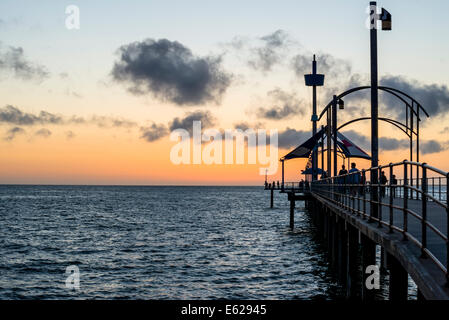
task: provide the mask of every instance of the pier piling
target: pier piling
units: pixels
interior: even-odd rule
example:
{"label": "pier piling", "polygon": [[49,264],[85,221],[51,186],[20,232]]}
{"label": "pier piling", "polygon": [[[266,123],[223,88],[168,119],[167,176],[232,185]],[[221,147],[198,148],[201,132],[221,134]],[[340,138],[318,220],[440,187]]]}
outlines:
{"label": "pier piling", "polygon": [[362,300],[374,300],[374,294],[375,290],[371,289],[368,289],[366,283],[368,278],[371,274],[366,272],[368,266],[376,265],[376,244],[364,234],[361,234],[362,259],[362,269],[363,275],[362,280]]}
{"label": "pier piling", "polygon": [[395,301],[403,301],[407,300],[408,290],[408,275],[406,271],[395,257],[389,254],[387,256],[389,267],[390,272],[389,295],[389,299]]}

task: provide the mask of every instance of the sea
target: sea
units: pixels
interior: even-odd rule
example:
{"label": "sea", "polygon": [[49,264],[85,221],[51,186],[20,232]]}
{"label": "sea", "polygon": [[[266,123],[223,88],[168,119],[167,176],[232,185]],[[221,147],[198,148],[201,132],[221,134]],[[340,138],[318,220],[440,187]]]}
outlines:
{"label": "sea", "polygon": [[319,241],[311,219],[302,202],[297,202],[295,212],[295,229],[289,229],[289,205],[286,194],[275,193],[274,209],[269,208],[269,193],[261,187],[171,186],[66,186],[0,185],[0,299],[265,299],[339,300],[344,298],[345,292],[331,271],[325,246]]}

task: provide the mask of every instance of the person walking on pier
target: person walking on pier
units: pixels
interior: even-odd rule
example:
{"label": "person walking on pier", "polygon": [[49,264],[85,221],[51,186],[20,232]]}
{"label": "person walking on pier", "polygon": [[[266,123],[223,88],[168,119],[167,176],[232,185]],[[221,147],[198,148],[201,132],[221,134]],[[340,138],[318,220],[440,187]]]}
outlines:
{"label": "person walking on pier", "polygon": [[381,186],[380,188],[381,198],[385,197],[386,189],[385,185],[388,183],[388,180],[386,176],[384,171],[381,172],[380,181]]}
{"label": "person walking on pier", "polygon": [[[347,182],[347,176],[343,176],[345,177],[339,177],[339,179],[338,183],[341,185],[339,189],[340,191],[340,193],[346,193],[346,186],[345,186]],[[340,176],[345,175],[349,172],[345,169],[345,165],[343,164],[341,168],[341,169],[338,174]]]}
{"label": "person walking on pier", "polygon": [[361,176],[360,178],[360,173],[359,169],[356,168],[356,163],[352,162],[354,163],[351,163],[351,168],[349,171],[350,176],[349,177],[348,182],[352,185],[350,186],[351,194],[353,196],[357,195],[358,187],[357,185],[360,184]]}

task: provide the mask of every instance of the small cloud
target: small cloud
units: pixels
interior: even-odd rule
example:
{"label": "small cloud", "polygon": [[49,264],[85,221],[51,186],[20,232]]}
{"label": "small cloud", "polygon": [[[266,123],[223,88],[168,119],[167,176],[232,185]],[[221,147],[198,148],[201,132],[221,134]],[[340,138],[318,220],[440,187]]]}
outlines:
{"label": "small cloud", "polygon": [[13,47],[11,46],[3,50],[0,46],[0,71],[8,72],[13,74],[17,78],[24,80],[34,80],[41,81],[49,77],[49,73],[44,66],[28,61],[25,57],[23,48],[19,47]]}
{"label": "small cloud", "polygon": [[193,121],[201,121],[201,125],[203,129],[208,128],[214,125],[216,120],[209,111],[196,111],[187,113],[183,118],[176,117],[169,125],[169,130],[183,129],[187,130],[192,135],[193,125]]}
{"label": "small cloud", "polygon": [[147,141],[148,142],[152,142],[160,139],[163,137],[168,135],[169,131],[166,125],[153,123],[151,126],[147,127],[141,127],[141,129],[140,129],[142,133],[141,138]]}
{"label": "small cloud", "polygon": [[51,137],[52,132],[49,130],[45,128],[43,128],[39,130],[34,133],[34,135],[39,137],[48,138],[50,135]]}
{"label": "small cloud", "polygon": [[20,134],[24,134],[25,132],[25,130],[19,127],[16,127],[9,129],[5,138],[3,140],[10,141],[14,140],[17,135]]}
{"label": "small cloud", "polygon": [[305,111],[303,107],[302,108],[303,101],[297,97],[295,93],[288,93],[284,91],[279,88],[268,92],[267,94],[268,98],[272,101],[272,105],[270,107],[258,108],[257,112],[257,116],[261,118],[275,120],[280,120],[285,119],[292,116],[300,114],[304,114]]}

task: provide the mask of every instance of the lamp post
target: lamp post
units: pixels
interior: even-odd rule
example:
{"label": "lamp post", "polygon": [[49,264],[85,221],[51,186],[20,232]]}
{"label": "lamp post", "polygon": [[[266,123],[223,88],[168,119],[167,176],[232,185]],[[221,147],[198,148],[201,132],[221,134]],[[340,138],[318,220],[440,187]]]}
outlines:
{"label": "lamp post", "polygon": [[[312,69],[312,74],[305,75],[305,80],[306,86],[312,86],[313,90],[312,109],[312,115],[311,119],[312,123],[312,137],[317,133],[317,122],[318,120],[317,111],[316,86],[324,86],[324,74],[317,74],[317,63],[314,55],[313,54]],[[314,149],[312,153],[312,180],[317,180],[317,166],[318,162],[316,149]]]}

